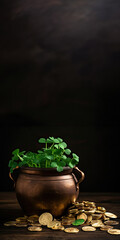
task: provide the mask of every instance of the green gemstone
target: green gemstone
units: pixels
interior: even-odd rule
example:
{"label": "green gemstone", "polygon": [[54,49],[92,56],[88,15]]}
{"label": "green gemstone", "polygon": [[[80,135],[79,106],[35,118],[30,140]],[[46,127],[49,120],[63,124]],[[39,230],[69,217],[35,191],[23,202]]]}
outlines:
{"label": "green gemstone", "polygon": [[77,219],[79,220],[76,220],[71,224],[77,226],[79,225],[81,225],[86,221],[83,219]]}

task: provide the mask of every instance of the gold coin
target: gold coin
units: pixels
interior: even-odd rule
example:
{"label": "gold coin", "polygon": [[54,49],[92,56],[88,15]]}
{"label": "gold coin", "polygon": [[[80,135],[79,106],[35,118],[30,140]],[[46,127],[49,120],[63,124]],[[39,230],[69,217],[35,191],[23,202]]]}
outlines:
{"label": "gold coin", "polygon": [[54,226],[50,229],[57,230],[64,230],[64,226]]}
{"label": "gold coin", "polygon": [[51,228],[55,226],[58,226],[56,227],[61,226],[61,222],[56,220],[54,220],[52,221],[47,224],[48,229],[49,228]]}
{"label": "gold coin", "polygon": [[70,213],[65,217],[70,218],[71,218],[75,216],[75,214],[72,214]]}
{"label": "gold coin", "polygon": [[87,215],[87,223],[90,223],[92,220],[92,215]]}
{"label": "gold coin", "polygon": [[71,213],[76,213],[74,214],[78,213],[78,209],[76,208],[72,209],[69,209],[68,212]]}
{"label": "gold coin", "polygon": [[37,215],[32,215],[27,218],[29,219],[38,219],[40,217]]}
{"label": "gold coin", "polygon": [[42,225],[39,223],[30,223],[29,225],[36,227],[40,227]]}
{"label": "gold coin", "polygon": [[104,224],[111,225],[118,225],[120,223],[118,221],[108,220],[104,222]]}
{"label": "gold coin", "polygon": [[87,219],[87,215],[84,213],[79,214],[77,215],[77,219],[84,219],[85,222]]}
{"label": "gold coin", "polygon": [[94,202],[87,201],[83,201],[84,205],[84,206],[95,207],[96,206]]}
{"label": "gold coin", "polygon": [[114,235],[120,235],[120,229],[108,229],[108,231],[106,231],[110,234],[114,234],[112,235],[116,234]]}
{"label": "gold coin", "polygon": [[104,225],[104,226],[100,228],[100,230],[105,231],[106,231],[113,228],[113,226],[108,225]]}
{"label": "gold coin", "polygon": [[85,226],[81,228],[83,229],[81,230],[86,231],[96,231],[96,228],[91,226]]}
{"label": "gold coin", "polygon": [[27,220],[29,222],[37,222],[39,218],[39,216],[37,215],[32,215],[28,217]]}
{"label": "gold coin", "polygon": [[74,220],[68,219],[62,219],[62,225],[70,225],[75,221],[75,217]]}
{"label": "gold coin", "polygon": [[42,231],[42,228],[40,227],[31,226],[27,228],[29,229],[27,230],[32,231]]}
{"label": "gold coin", "polygon": [[7,221],[9,222],[5,222],[4,225],[5,226],[16,226],[16,221]]}
{"label": "gold coin", "polygon": [[83,211],[87,214],[94,214],[96,212],[96,208],[91,208],[91,209],[87,211],[88,210]]}
{"label": "gold coin", "polygon": [[118,217],[114,214],[109,212],[105,212],[105,216],[109,217],[110,218],[116,218]]}
{"label": "gold coin", "polygon": [[98,219],[102,218],[102,214],[96,214],[96,213],[92,215],[93,220],[100,220]]}
{"label": "gold coin", "polygon": [[16,218],[17,223],[18,222],[22,222],[23,220],[23,222],[27,221],[27,217],[20,217]]}
{"label": "gold coin", "polygon": [[64,230],[65,229],[64,226],[60,225],[62,226],[59,226],[59,230]]}
{"label": "gold coin", "polygon": [[39,223],[42,225],[48,225],[53,219],[53,217],[51,213],[47,212],[46,212],[42,214],[41,214],[39,218]]}
{"label": "gold coin", "polygon": [[24,223],[16,223],[16,227],[27,227],[28,225]]}
{"label": "gold coin", "polygon": [[78,233],[79,231],[79,229],[77,228],[66,228],[63,230],[67,233]]}
{"label": "gold coin", "polygon": [[100,227],[104,226],[103,222],[100,220],[92,220],[91,225],[94,227]]}
{"label": "gold coin", "polygon": [[106,212],[106,209],[103,207],[98,206],[97,209],[98,211],[102,212]]}
{"label": "gold coin", "polygon": [[82,209],[78,209],[77,215],[78,214],[82,213],[86,210]]}
{"label": "gold coin", "polygon": [[80,202],[75,202],[74,204],[77,208],[85,206],[84,205],[84,203]]}

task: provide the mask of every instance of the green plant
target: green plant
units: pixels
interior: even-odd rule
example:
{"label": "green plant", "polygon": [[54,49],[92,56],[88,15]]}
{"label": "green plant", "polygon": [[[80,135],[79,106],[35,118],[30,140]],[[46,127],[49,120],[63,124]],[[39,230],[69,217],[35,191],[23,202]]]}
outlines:
{"label": "green plant", "polygon": [[68,166],[71,168],[73,168],[79,161],[79,157],[74,153],[72,153],[72,157],[68,156],[71,154],[71,150],[67,148],[67,144],[60,138],[48,137],[50,138],[44,139],[46,138],[41,138],[37,141],[41,144],[45,144],[45,147],[40,150],[37,151],[37,153],[34,153],[30,151],[28,152],[22,151],[21,153],[19,149],[15,149],[12,153],[13,154],[12,158],[9,162],[10,172],[12,173],[15,168],[17,167],[28,166],[26,167],[51,168],[57,168],[58,173],[59,172],[63,171],[63,167]]}

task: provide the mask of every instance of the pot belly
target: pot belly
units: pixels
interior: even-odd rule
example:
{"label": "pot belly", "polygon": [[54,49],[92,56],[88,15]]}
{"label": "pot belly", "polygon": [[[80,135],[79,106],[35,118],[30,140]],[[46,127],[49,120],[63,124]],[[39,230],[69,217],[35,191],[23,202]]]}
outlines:
{"label": "pot belly", "polygon": [[48,211],[46,212],[50,212],[54,215],[52,216],[58,217],[64,214],[66,209],[72,202],[76,201],[78,194],[79,191],[76,191],[76,188],[75,183],[71,175],[68,177],[62,176],[62,178],[56,179],[56,177],[47,177],[47,179],[44,179],[44,177],[38,178],[34,177],[19,176],[16,183],[16,195],[19,203],[25,214],[29,215],[36,214],[40,215],[43,212]]}

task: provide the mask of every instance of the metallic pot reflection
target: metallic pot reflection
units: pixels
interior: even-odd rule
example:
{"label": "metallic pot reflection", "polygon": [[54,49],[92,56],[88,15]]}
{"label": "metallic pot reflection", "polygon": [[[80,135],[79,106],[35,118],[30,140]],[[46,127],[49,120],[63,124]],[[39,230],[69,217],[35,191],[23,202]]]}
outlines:
{"label": "metallic pot reflection", "polygon": [[59,217],[65,213],[65,211],[69,205],[77,200],[79,193],[79,185],[84,179],[84,173],[76,167],[74,167],[80,174],[80,178],[78,181],[76,178],[74,172],[73,174],[73,169],[66,167],[65,166],[62,172],[57,172],[56,168],[40,168],[20,167],[22,168],[18,169],[17,168],[18,174],[16,178],[14,174],[12,176],[15,182],[15,189],[17,198],[20,205],[26,215],[38,214],[39,215],[45,211],[50,212],[53,216],[58,217]]}

